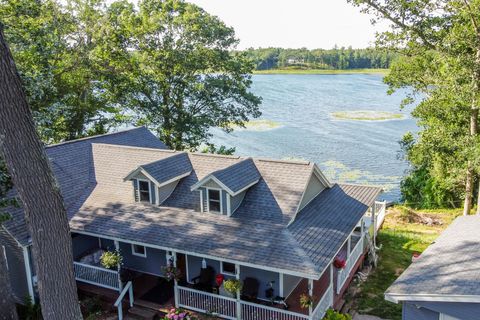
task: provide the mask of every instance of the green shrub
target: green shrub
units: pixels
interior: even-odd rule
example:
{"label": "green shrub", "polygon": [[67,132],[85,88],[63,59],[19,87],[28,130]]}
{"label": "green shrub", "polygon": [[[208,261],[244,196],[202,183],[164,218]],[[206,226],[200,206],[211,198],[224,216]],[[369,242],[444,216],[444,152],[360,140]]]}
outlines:
{"label": "green shrub", "polygon": [[227,292],[234,296],[237,292],[242,290],[242,284],[240,280],[234,279],[229,279],[224,282],[224,287]]}
{"label": "green shrub", "polygon": [[108,269],[116,269],[118,265],[122,264],[123,257],[121,255],[119,251],[105,251],[100,258],[101,264],[104,267]]}
{"label": "green shrub", "polygon": [[352,318],[350,315],[346,314],[342,314],[338,312],[333,310],[334,309],[329,309],[326,314],[323,320],[352,320]]}

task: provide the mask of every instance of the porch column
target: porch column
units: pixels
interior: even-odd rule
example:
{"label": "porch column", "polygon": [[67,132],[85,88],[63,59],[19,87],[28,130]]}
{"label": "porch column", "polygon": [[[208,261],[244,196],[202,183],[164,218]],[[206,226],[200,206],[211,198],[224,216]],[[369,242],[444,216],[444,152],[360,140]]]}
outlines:
{"label": "porch column", "polygon": [[[242,314],[240,299],[240,290],[238,290],[236,294],[237,301],[236,302],[236,311],[237,317],[235,317],[239,320],[241,320],[242,316],[241,312]],[[240,266],[239,264],[235,264],[236,280],[240,280]]]}
{"label": "porch column", "polygon": [[371,251],[373,256],[374,267],[377,267],[376,247],[376,236],[377,232],[376,223],[376,202],[374,202],[374,204],[372,206],[372,216],[373,234],[373,241],[372,243],[373,247]]}
{"label": "porch column", "polygon": [[[310,297],[313,297],[313,286],[314,284],[313,279],[308,279],[308,288],[309,292],[308,293]],[[310,320],[313,314],[313,307],[311,304],[309,307],[309,314]]]}
{"label": "porch column", "polygon": [[[120,264],[117,265],[117,269],[118,275],[117,273],[118,278],[119,288],[119,292],[121,293],[123,289],[123,284],[121,280],[120,272],[121,268]],[[118,240],[114,240],[115,250],[118,252],[120,252],[119,242]]]}
{"label": "porch column", "polygon": [[[178,281],[175,277],[174,280],[174,293],[175,307],[178,308],[179,306],[179,294],[178,285]],[[176,270],[177,267],[177,253],[174,251],[172,252],[173,256],[173,265]]]}
{"label": "porch column", "polygon": [[[33,279],[31,271],[30,256],[28,250],[28,246],[24,246],[26,247],[22,247],[23,253],[24,263],[27,280],[28,290],[31,300],[34,304],[35,302],[34,290],[33,285]],[[4,252],[0,253],[0,254],[4,254],[2,253]]]}
{"label": "porch column", "polygon": [[335,293],[333,280],[334,276],[334,273],[333,264],[330,264],[330,285],[332,289],[331,292],[331,306],[333,306]]}
{"label": "porch column", "polygon": [[351,252],[351,242],[352,234],[350,234],[347,242],[347,260],[350,256]]}

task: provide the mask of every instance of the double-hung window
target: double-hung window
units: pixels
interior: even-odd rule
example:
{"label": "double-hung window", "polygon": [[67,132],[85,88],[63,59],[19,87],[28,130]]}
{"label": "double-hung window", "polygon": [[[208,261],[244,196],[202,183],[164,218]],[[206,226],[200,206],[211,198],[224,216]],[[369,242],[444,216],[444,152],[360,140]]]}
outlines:
{"label": "double-hung window", "polygon": [[208,209],[209,212],[214,212],[221,213],[221,201],[220,190],[212,189],[207,189]]}
{"label": "double-hung window", "polygon": [[150,192],[150,182],[146,180],[137,180],[138,182],[138,197],[139,201],[144,202],[149,202],[151,201]]}

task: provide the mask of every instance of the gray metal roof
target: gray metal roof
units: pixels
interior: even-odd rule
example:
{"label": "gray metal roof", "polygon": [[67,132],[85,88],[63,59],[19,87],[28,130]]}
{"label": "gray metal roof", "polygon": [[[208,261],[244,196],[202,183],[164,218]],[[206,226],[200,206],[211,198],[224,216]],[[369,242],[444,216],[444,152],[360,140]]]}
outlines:
{"label": "gray metal roof", "polygon": [[[71,216],[76,213],[96,184],[95,177],[95,171],[93,167],[93,159],[91,147],[93,143],[108,143],[114,145],[119,145],[166,149],[166,146],[147,129],[143,127],[132,129],[109,134],[80,139],[49,146],[47,146],[46,151],[51,163],[56,178],[60,186],[67,212]],[[30,237],[25,222],[22,208],[9,208],[9,212],[13,218],[3,224],[5,228],[21,245],[28,245]],[[115,163],[111,161],[111,166]]]}
{"label": "gray metal roof", "polygon": [[141,166],[146,172],[160,184],[162,184],[173,179],[180,177],[189,173],[193,170],[187,153],[181,152],[173,155],[167,158],[163,159]]}
{"label": "gray metal roof", "polygon": [[258,181],[261,177],[253,161],[250,157],[244,160],[230,166],[224,169],[219,170],[212,173],[211,175],[218,179],[222,183],[233,192],[235,193]]}
{"label": "gray metal roof", "polygon": [[410,296],[410,300],[417,295],[452,296],[480,296],[480,216],[463,216],[457,218],[421,255],[419,259],[412,263],[386,291],[386,295]]}

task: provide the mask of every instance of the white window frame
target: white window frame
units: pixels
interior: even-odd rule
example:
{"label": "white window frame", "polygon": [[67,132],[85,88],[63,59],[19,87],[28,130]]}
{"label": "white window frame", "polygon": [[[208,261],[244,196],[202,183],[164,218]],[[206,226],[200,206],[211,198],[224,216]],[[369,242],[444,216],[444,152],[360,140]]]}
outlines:
{"label": "white window frame", "polygon": [[[147,257],[147,247],[141,245],[137,245],[132,243],[131,245],[132,255],[145,258]],[[142,254],[135,251],[135,246],[142,247],[144,248],[144,253]]]}
{"label": "white window frame", "polygon": [[[223,208],[222,193],[222,189],[218,188],[212,188],[208,187],[207,189],[206,187],[207,208],[207,211],[212,213],[219,214],[223,215]],[[215,190],[219,192],[219,197],[220,211],[211,211],[210,208],[210,198],[209,194],[210,190]]]}
{"label": "white window frame", "polygon": [[[222,261],[220,263],[220,273],[225,275],[232,276],[236,276],[236,265],[233,263]],[[233,264],[235,267],[235,272],[233,273],[225,271],[224,272],[223,265],[225,263]]]}
{"label": "white window frame", "polygon": [[146,201],[141,201],[140,188],[140,181],[147,182],[148,184],[148,192],[149,198],[148,202],[150,203],[152,202],[151,187],[151,181],[147,179],[136,179],[137,181],[137,193],[138,201],[140,202],[144,202]]}

